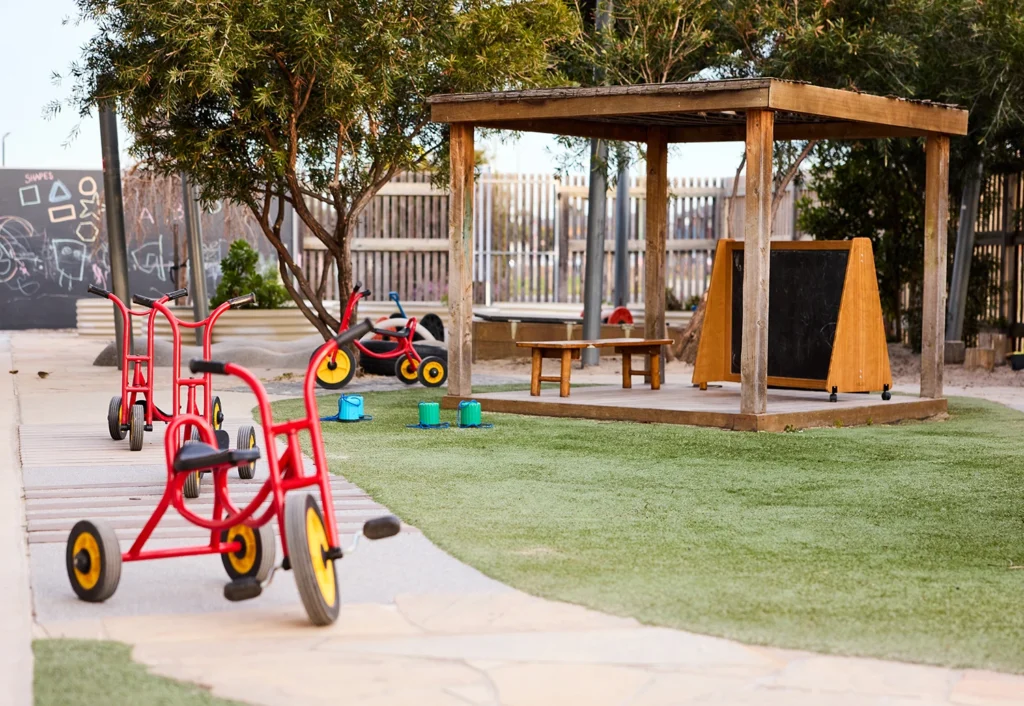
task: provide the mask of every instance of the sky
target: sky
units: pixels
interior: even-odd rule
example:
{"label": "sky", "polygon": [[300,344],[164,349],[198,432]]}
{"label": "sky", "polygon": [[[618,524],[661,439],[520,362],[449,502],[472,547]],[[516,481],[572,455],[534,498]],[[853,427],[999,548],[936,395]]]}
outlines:
{"label": "sky", "polygon": [[[95,30],[94,26],[77,24],[77,9],[73,0],[34,0],[27,2],[0,0],[0,8],[6,29],[0,48],[0,134],[9,133],[5,141],[6,166],[30,169],[102,168],[98,121],[96,114],[83,118],[66,106],[56,118],[44,117],[44,109],[52,100],[66,101],[71,91],[70,79],[56,86],[51,76],[56,73],[66,76],[69,68]],[[518,141],[490,138],[481,141],[481,147],[486,150],[491,168],[499,172],[547,173],[554,172],[561,162],[561,149],[551,136],[525,133]],[[673,177],[713,177],[732,176],[742,155],[742,143],[678,145],[669,151],[669,174]],[[119,140],[122,152],[131,139],[122,129]],[[77,126],[79,130],[77,137],[68,139]],[[128,156],[123,153],[122,164],[129,164]]]}

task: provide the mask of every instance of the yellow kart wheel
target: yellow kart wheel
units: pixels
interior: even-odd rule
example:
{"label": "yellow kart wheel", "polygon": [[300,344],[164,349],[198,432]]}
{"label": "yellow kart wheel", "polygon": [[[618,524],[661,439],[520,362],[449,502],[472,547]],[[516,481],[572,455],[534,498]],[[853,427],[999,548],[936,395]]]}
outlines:
{"label": "yellow kart wheel", "polygon": [[102,602],[111,597],[119,584],[122,560],[119,543],[113,530],[107,523],[100,521],[88,521],[82,520],[74,525],[68,539],[66,553],[66,566],[70,582],[74,591],[80,599],[89,602]]}
{"label": "yellow kart wheel", "polygon": [[233,580],[244,578],[253,578],[261,582],[267,579],[274,566],[276,546],[272,523],[267,523],[257,528],[242,524],[221,532],[221,542],[237,541],[242,545],[238,551],[221,554],[222,562],[229,577]]}
{"label": "yellow kart wheel", "polygon": [[119,395],[112,397],[109,404],[107,417],[109,434],[113,440],[118,441],[123,440],[126,434],[126,430],[122,428],[121,422],[122,408],[122,400]]}
{"label": "yellow kart wheel", "polygon": [[340,592],[334,560],[327,556],[330,546],[320,507],[312,494],[292,493],[285,497],[285,540],[290,565],[295,575],[297,588],[308,616],[313,624],[323,626],[335,623],[340,610]]}
{"label": "yellow kart wheel", "polygon": [[[340,389],[346,386],[354,376],[356,368],[355,359],[351,352],[347,349],[341,348],[334,355],[326,357],[321,363],[316,372],[316,382],[320,387],[333,390]],[[316,350],[312,355],[316,356]]]}
{"label": "yellow kart wheel", "polygon": [[[236,438],[236,449],[252,449],[256,447],[256,435],[254,427],[250,425],[244,425],[239,428]],[[241,479],[253,479],[255,474],[256,461],[250,463],[240,464],[237,466],[238,474]]]}
{"label": "yellow kart wheel", "polygon": [[212,413],[210,419],[211,424],[216,431],[222,428],[224,417],[221,400],[218,396],[214,396],[211,400],[211,407]]}
{"label": "yellow kart wheel", "polygon": [[439,387],[447,380],[447,366],[444,360],[439,357],[430,356],[422,360],[419,367],[418,376],[420,383],[427,387]]}
{"label": "yellow kart wheel", "polygon": [[402,382],[408,385],[416,383],[419,378],[419,367],[421,366],[404,354],[397,358],[395,366],[395,376]]}

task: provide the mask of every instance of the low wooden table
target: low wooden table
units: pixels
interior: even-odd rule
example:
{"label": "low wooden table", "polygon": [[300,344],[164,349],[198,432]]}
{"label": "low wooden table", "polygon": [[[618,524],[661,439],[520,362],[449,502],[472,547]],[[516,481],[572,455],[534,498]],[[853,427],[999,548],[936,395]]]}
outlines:
{"label": "low wooden table", "polygon": [[[613,348],[615,353],[622,356],[622,381],[624,390],[631,388],[632,376],[642,375],[649,380],[653,390],[660,389],[661,378],[660,361],[661,347],[672,343],[671,339],[616,338],[608,339],[561,341],[517,342],[517,346],[532,349],[531,396],[540,396],[541,382],[560,382],[560,397],[568,397],[570,388],[571,361],[580,359],[582,350],[589,347],[602,348]],[[561,359],[560,376],[542,376],[542,362],[544,358]],[[632,369],[632,357],[635,353],[649,357],[647,369],[637,370]]]}

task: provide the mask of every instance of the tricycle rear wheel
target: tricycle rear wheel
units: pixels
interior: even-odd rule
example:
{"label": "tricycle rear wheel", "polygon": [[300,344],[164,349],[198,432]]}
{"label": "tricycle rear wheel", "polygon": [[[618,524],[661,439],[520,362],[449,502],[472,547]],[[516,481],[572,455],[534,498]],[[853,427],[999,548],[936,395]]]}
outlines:
{"label": "tricycle rear wheel", "polygon": [[[243,425],[238,429],[236,440],[236,449],[251,449],[256,447],[256,436],[254,427],[250,425]],[[237,465],[238,474],[241,479],[250,479],[254,478],[256,466],[256,461]]]}
{"label": "tricycle rear wheel", "polygon": [[114,441],[122,441],[125,437],[125,431],[121,426],[122,399],[120,394],[111,398],[108,408],[108,413],[107,417],[109,434]]}
{"label": "tricycle rear wheel", "polygon": [[285,497],[285,543],[291,568],[294,572],[297,588],[308,616],[313,624],[323,626],[335,623],[340,610],[340,593],[334,560],[325,557],[330,548],[322,513],[313,495],[306,493],[292,493]]}
{"label": "tricycle rear wheel", "polygon": [[395,376],[402,382],[408,385],[416,384],[419,376],[419,365],[407,355],[403,354],[396,359],[395,368]]}
{"label": "tricycle rear wheel", "polygon": [[119,583],[122,559],[119,543],[112,527],[105,522],[81,520],[74,525],[68,539],[66,551],[66,568],[73,590],[80,599],[89,602],[103,602],[114,594]]}
{"label": "tricycle rear wheel", "polygon": [[129,443],[131,451],[138,451],[142,449],[144,439],[145,415],[145,409],[144,405],[136,403],[132,407],[129,418]]}

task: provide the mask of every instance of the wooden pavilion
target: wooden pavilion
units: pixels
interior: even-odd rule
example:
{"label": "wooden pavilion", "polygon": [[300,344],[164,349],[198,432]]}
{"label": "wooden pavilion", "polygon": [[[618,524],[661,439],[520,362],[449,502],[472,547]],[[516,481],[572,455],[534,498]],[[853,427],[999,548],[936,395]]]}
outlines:
{"label": "wooden pavilion", "polygon": [[[451,144],[449,304],[450,308],[448,407],[471,396],[492,411],[689,423],[748,429],[781,429],[784,425],[807,426],[840,420],[846,423],[928,417],[944,412],[943,371],[947,244],[949,138],[967,133],[968,111],[951,106],[826,88],[769,78],[608,87],[543,89],[509,92],[439,95],[429,98],[434,122],[450,123]],[[667,215],[667,146],[674,142],[746,141],[746,177],[741,378],[738,403],[730,412],[719,407],[703,408],[686,386],[677,386],[673,403],[671,384],[655,394],[648,390],[618,390],[615,405],[571,397],[556,401],[501,395],[472,395],[472,308],[474,131],[476,127],[647,143],[644,335],[650,339],[665,337],[665,254]],[[862,404],[830,406],[816,398],[780,397],[779,413],[768,414],[768,309],[773,140],[801,139],[865,139],[888,137],[926,137],[926,174],[922,345],[920,399],[872,405],[866,413]]]}

